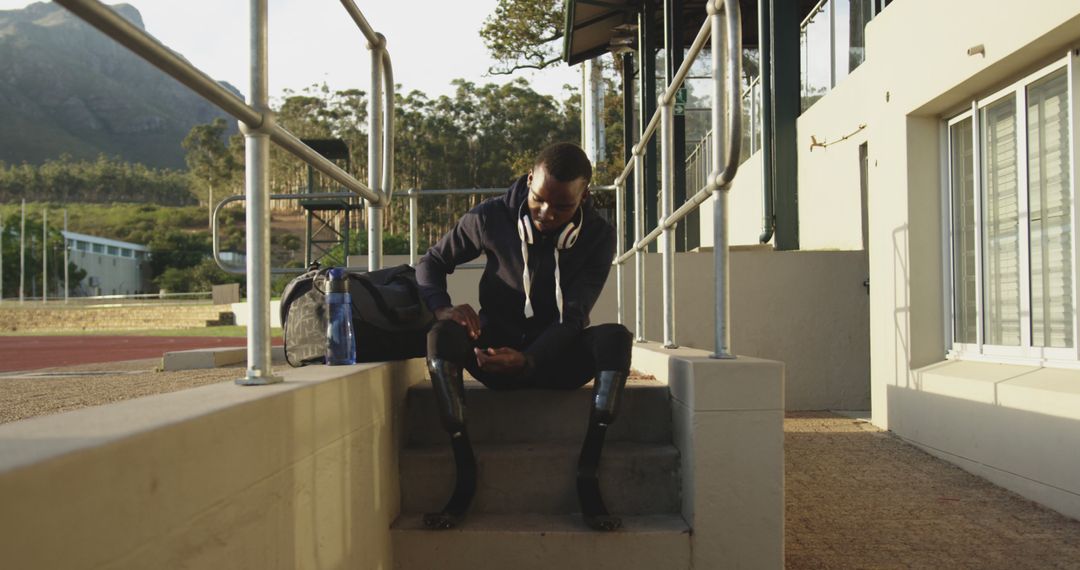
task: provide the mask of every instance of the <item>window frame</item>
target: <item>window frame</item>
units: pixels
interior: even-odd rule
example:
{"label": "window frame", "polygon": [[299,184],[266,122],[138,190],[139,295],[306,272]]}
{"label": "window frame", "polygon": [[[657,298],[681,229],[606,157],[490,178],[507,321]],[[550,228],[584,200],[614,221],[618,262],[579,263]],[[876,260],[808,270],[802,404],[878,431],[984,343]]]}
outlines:
{"label": "window frame", "polygon": [[[948,239],[943,245],[946,261],[944,265],[946,358],[1030,365],[1043,365],[1080,369],[1080,266],[1077,231],[1080,226],[1080,205],[1078,201],[1080,154],[1077,144],[1080,126],[1080,51],[1072,48],[1064,58],[1060,58],[986,96],[973,99],[969,107],[946,118],[942,123],[943,198],[945,205],[942,212],[943,234]],[[1032,346],[1031,284],[1030,179],[1028,168],[1028,90],[1030,86],[1063,69],[1065,70],[1068,91],[1069,191],[1071,202],[1070,232],[1072,263],[1073,326],[1072,346],[1065,348]],[[1020,308],[1020,346],[993,345],[986,343],[985,269],[986,203],[983,164],[985,149],[983,145],[982,114],[985,108],[1014,95],[1016,128],[1016,156]],[[956,230],[954,220],[953,126],[967,119],[971,120],[974,203],[976,298],[976,343],[956,342],[956,307],[955,270]]]}

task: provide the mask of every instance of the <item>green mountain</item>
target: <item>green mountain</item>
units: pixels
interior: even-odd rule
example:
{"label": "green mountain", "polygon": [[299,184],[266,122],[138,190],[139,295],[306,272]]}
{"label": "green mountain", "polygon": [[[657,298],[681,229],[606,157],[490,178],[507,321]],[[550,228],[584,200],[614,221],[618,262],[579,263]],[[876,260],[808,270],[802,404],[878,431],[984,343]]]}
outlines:
{"label": "green mountain", "polygon": [[[34,164],[66,154],[78,159],[93,159],[102,154],[157,167],[184,168],[184,153],[180,143],[193,126],[224,116],[230,124],[236,124],[221,111],[55,3],[38,2],[20,10],[0,11],[0,132],[0,160],[9,164],[25,162]],[[141,15],[132,5],[120,4],[112,7],[122,16],[144,30]],[[234,87],[221,83],[237,94]]]}

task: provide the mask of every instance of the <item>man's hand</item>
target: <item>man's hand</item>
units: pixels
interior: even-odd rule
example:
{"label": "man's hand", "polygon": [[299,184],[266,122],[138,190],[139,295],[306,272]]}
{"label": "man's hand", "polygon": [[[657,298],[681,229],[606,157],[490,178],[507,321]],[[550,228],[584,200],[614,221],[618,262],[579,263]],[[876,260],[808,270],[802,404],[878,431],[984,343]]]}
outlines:
{"label": "man's hand", "polygon": [[436,318],[440,320],[451,320],[460,324],[466,328],[470,337],[475,340],[480,336],[481,331],[480,320],[475,310],[468,304],[464,304],[459,306],[439,308],[435,313]]}
{"label": "man's hand", "polygon": [[474,349],[479,367],[486,372],[505,374],[513,374],[521,372],[524,368],[526,363],[526,359],[524,354],[514,349],[506,347],[499,348]]}

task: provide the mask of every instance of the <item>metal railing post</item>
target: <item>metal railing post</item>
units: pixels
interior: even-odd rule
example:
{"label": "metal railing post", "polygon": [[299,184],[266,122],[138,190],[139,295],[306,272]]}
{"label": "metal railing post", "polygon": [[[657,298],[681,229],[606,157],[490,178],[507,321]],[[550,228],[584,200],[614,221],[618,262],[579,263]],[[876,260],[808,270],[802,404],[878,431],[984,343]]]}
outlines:
{"label": "metal railing post", "polygon": [[[377,33],[375,42],[369,42],[368,48],[371,52],[371,86],[368,105],[369,128],[368,137],[368,184],[376,194],[382,195],[387,189],[381,187],[383,183],[382,175],[383,161],[382,147],[383,141],[383,117],[382,113],[383,105],[383,49],[385,45],[385,39]],[[368,271],[374,271],[382,267],[382,241],[381,236],[383,211],[380,203],[368,206]]]}
{"label": "metal railing post", "polygon": [[419,192],[414,188],[410,188],[407,194],[409,198],[409,218],[410,224],[409,233],[410,265],[415,267],[417,263],[417,245],[418,237],[417,233],[418,219],[418,208]]}
{"label": "metal railing post", "polygon": [[[621,256],[625,248],[625,189],[626,191],[625,179],[615,187],[616,209],[616,257]],[[624,270],[623,263],[616,263],[616,293],[617,315],[617,324],[624,324]]]}
{"label": "metal railing post", "polygon": [[[644,176],[644,159],[642,155],[644,151],[644,144],[640,142],[634,150],[634,167],[635,205],[634,236],[635,244],[640,242],[644,234],[644,193],[645,189]],[[644,273],[644,249],[636,249],[634,254],[635,260],[635,341],[641,343],[645,342],[645,315],[644,296],[645,292]]]}
{"label": "metal railing post", "polygon": [[235,381],[242,385],[262,385],[281,382],[283,378],[273,375],[271,358],[270,327],[269,191],[270,129],[273,121],[269,106],[267,68],[267,0],[250,0],[250,64],[249,105],[262,114],[262,123],[259,128],[253,129],[243,122],[240,127],[245,137],[245,171],[247,200],[246,219],[247,255],[246,259],[248,307],[250,314],[247,335],[247,347],[248,355],[246,376]]}
{"label": "metal railing post", "polygon": [[[661,103],[661,220],[666,220],[671,216],[674,190],[674,115],[673,102],[665,98]],[[664,228],[660,238],[662,273],[663,318],[663,335],[665,348],[675,348],[674,327],[674,226]]]}
{"label": "metal railing post", "polygon": [[[733,115],[740,112],[741,95],[738,81],[741,74],[741,54],[734,55],[724,48],[724,39],[731,39],[729,45],[741,46],[741,31],[738,24],[741,18],[728,18],[729,28],[725,30],[725,20],[716,4],[710,3],[708,7],[712,30],[711,34],[713,81],[713,103],[711,114],[713,132],[712,149],[714,169],[714,255],[715,277],[715,351],[712,358],[725,359],[735,358],[730,351],[730,320],[728,214],[728,192],[732,170],[737,168],[738,156],[732,158],[731,153],[738,154],[738,146],[741,141],[740,117]],[[725,13],[738,15],[739,5],[737,0],[717,0],[717,4],[723,2]],[[733,101],[728,101],[727,95],[737,94]],[[725,67],[723,55],[729,56]],[[728,116],[725,122],[725,110]]]}

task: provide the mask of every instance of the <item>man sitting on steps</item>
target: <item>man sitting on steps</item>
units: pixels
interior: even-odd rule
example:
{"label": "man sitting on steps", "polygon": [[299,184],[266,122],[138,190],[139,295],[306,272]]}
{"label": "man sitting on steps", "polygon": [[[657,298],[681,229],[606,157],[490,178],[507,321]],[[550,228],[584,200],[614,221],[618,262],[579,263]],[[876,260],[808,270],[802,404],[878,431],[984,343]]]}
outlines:
{"label": "man sitting on steps", "polygon": [[[427,362],[443,426],[450,435],[457,470],[455,490],[443,510],[423,517],[429,529],[453,528],[464,516],[476,489],[476,463],[467,429],[462,371],[466,369],[489,389],[577,389],[595,377],[589,423],[578,466],[577,489],[586,524],[597,530],[616,530],[622,521],[606,512],[596,474],[607,427],[615,420],[630,366],[631,334],[620,324],[589,325],[589,314],[607,279],[615,251],[615,230],[593,210],[588,187],[593,169],[585,153],[574,144],[562,143],[547,147],[539,154],[530,173],[518,179],[504,195],[486,200],[470,211],[417,264],[417,279],[423,298],[438,319],[428,334]],[[454,306],[447,292],[446,278],[457,266],[477,258],[483,252],[487,262],[479,286],[480,312],[467,304]]]}

